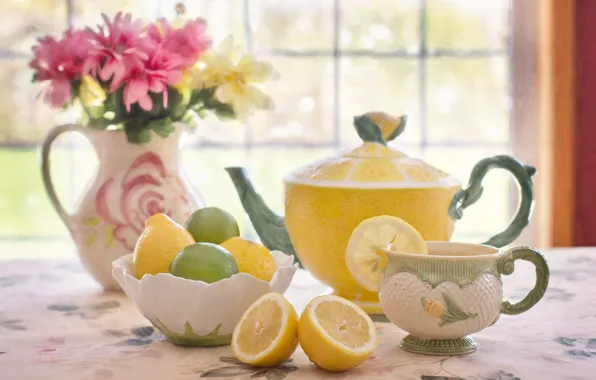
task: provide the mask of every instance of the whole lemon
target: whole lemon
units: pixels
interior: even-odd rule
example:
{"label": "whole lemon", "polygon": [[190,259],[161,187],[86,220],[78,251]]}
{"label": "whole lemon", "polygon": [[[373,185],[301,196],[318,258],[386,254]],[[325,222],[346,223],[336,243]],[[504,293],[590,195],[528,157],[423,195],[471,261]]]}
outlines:
{"label": "whole lemon", "polygon": [[239,272],[249,274],[264,281],[269,282],[276,270],[276,264],[269,250],[264,246],[258,243],[239,237],[233,237],[219,244],[224,248],[233,256],[237,263]]}
{"label": "whole lemon", "polygon": [[140,279],[146,274],[168,273],[173,260],[180,251],[187,246],[196,243],[188,231],[165,214],[159,213],[152,216],[146,221],[144,229],[138,239],[134,249],[133,266],[133,273],[136,278]]}
{"label": "whole lemon", "polygon": [[206,242],[215,244],[219,244],[231,237],[240,235],[238,224],[232,215],[225,210],[215,207],[207,207],[196,210],[190,217],[185,224],[186,228],[197,242]]}

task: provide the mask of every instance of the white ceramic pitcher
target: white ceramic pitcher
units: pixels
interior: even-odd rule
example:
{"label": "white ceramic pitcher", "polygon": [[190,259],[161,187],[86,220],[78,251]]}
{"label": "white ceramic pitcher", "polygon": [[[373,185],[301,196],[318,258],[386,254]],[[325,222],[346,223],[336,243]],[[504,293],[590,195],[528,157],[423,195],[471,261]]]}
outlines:
{"label": "white ceramic pitcher", "polygon": [[[132,144],[128,142],[124,130],[97,130],[73,124],[55,126],[48,134],[42,144],[42,172],[45,188],[53,205],[67,227],[76,245],[79,257],[87,271],[105,290],[121,290],[112,276],[112,262],[120,256],[131,253],[148,217],[156,213],[163,212],[179,223],[183,223],[194,210],[204,205],[202,197],[192,188],[181,172],[179,164],[180,142],[186,128],[183,124],[176,125],[176,131],[165,138],[154,135],[147,144]],[[71,131],[81,133],[92,143],[99,158],[99,168],[72,214],[67,213],[57,197],[50,174],[50,152],[52,143],[60,134]]]}

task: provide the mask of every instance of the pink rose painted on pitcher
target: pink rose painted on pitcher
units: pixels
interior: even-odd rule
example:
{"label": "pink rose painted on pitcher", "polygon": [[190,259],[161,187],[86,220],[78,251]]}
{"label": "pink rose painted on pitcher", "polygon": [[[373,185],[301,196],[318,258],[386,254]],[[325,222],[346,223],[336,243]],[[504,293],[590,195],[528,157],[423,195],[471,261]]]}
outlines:
{"label": "pink rose painted on pitcher", "polygon": [[[185,190],[177,174],[168,172],[159,156],[152,152],[148,152],[135,159],[120,181],[114,178],[108,178],[100,187],[95,200],[95,205],[99,219],[113,226],[114,238],[120,242],[129,250],[133,250],[138,237],[143,230],[147,219],[157,213],[165,213],[174,218],[181,216],[186,219],[193,210]],[[110,202],[114,197],[119,198],[119,202]]]}

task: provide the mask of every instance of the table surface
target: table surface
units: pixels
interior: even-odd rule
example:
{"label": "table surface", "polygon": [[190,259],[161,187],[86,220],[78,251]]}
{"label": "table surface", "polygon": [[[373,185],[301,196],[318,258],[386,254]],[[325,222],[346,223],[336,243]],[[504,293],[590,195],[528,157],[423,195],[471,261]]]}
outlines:
{"label": "table surface", "polygon": [[[86,274],[77,260],[24,260],[0,261],[0,380],[155,379],[197,379],[202,378],[279,380],[286,379],[362,379],[471,380],[592,380],[596,379],[596,249],[551,250],[545,253],[551,269],[551,281],[544,299],[530,311],[517,316],[503,316],[494,326],[474,335],[479,350],[469,356],[437,357],[415,355],[402,350],[397,346],[406,333],[390,323],[377,323],[380,336],[380,345],[370,358],[354,370],[339,374],[331,374],[316,368],[299,348],[290,361],[276,368],[263,370],[241,364],[233,358],[229,346],[209,349],[177,347],[165,341],[122,293],[104,293]],[[311,298],[329,291],[304,271],[299,271],[286,295],[300,313]],[[533,267],[521,262],[513,275],[504,278],[505,296],[514,300],[522,298],[534,282]]]}

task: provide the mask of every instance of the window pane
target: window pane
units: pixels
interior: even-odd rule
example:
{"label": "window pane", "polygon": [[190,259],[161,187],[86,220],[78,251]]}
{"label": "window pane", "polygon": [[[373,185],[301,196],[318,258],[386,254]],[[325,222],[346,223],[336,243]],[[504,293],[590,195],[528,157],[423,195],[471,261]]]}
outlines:
{"label": "window pane", "polygon": [[435,58],[428,60],[428,92],[426,100],[428,112],[428,139],[432,141],[465,141],[504,142],[509,140],[509,100],[507,59],[503,58],[479,59]]}
{"label": "window pane", "polygon": [[202,148],[187,147],[182,150],[181,161],[182,167],[187,177],[197,190],[203,197],[207,205],[219,207],[223,208],[235,216],[239,224],[242,233],[245,234],[251,229],[249,218],[245,215],[236,191],[232,182],[224,168],[230,166],[242,166],[246,161],[246,155],[244,149]]}
{"label": "window pane", "polygon": [[198,17],[206,20],[208,27],[208,33],[213,37],[215,42],[223,40],[227,35],[232,34],[236,42],[243,42],[244,36],[244,0],[194,0],[190,1],[170,0],[161,0],[156,3],[160,4],[159,11],[160,17],[165,17],[170,20],[175,19],[176,15],[175,9],[178,3],[183,3],[185,6],[185,17],[194,19]]}
{"label": "window pane", "polygon": [[245,142],[248,131],[245,124],[236,120],[221,120],[209,111],[204,118],[198,120],[198,125],[196,131],[190,135],[187,143],[189,144],[201,142],[220,144],[241,144]]}
{"label": "window pane", "polygon": [[331,50],[333,45],[333,2],[329,0],[304,0],[298,1],[276,0],[250,0],[250,19],[255,49],[262,50],[280,49],[289,50],[322,49]]}
{"label": "window pane", "polygon": [[60,35],[67,24],[66,15],[66,2],[63,0],[3,0],[0,15],[0,49],[7,51],[17,52],[29,54],[31,46],[35,43],[37,38],[44,35],[49,34],[56,36]]}
{"label": "window pane", "polygon": [[5,59],[0,61],[0,101],[0,138],[0,142],[15,144],[30,143],[35,143],[41,139],[49,128],[54,125],[74,120],[77,113],[74,109],[67,112],[60,112],[44,104],[42,99],[37,96],[45,85],[38,83],[31,83],[32,71],[28,68],[28,59]]}
{"label": "window pane", "polygon": [[[493,170],[485,178],[483,184],[484,190],[481,199],[465,210],[462,219],[457,222],[452,240],[460,240],[481,242],[505,229],[509,222],[511,216],[510,209],[511,199],[509,191],[512,182],[510,174],[503,170]],[[509,154],[508,149],[454,148],[448,148],[431,147],[426,150],[425,161],[458,178],[464,187],[467,185],[472,168],[481,159],[501,154]]]}
{"label": "window pane", "polygon": [[408,121],[406,129],[402,135],[397,138],[398,142],[419,142],[421,128],[419,122],[418,64],[416,60],[395,59],[357,58],[343,58],[341,62],[340,98],[341,130],[342,144],[346,145],[362,143],[353,126],[353,117],[371,111],[383,111],[393,115],[408,114]]}
{"label": "window pane", "polygon": [[[2,181],[0,181],[0,237],[8,237],[13,238],[29,236],[44,237],[67,236],[67,230],[50,203],[43,186],[39,166],[39,154],[36,149],[2,148],[0,152],[0,163],[2,163]],[[69,189],[70,174],[68,168],[70,160],[68,150],[57,148],[52,153],[51,171],[56,190],[61,200],[68,201],[71,196]]]}
{"label": "window pane", "polygon": [[253,127],[253,141],[257,142],[268,141],[283,141],[323,143],[333,141],[333,110],[335,106],[333,96],[333,61],[328,58],[295,58],[277,57],[268,59],[279,73],[280,78],[275,81],[271,81],[260,87],[270,96],[275,104],[275,108],[271,111],[257,111],[251,119]]}
{"label": "window pane", "polygon": [[153,21],[158,18],[164,17],[170,20],[176,19],[176,5],[183,2],[185,7],[184,19],[204,18],[208,25],[208,33],[213,37],[214,42],[218,43],[231,33],[238,42],[243,42],[244,36],[244,23],[243,0],[195,0],[186,2],[177,0],[145,1],[141,0],[74,0],[74,11],[75,25],[79,27],[93,27],[98,24],[102,23],[101,12],[111,16],[119,12],[131,12],[135,18],[140,18],[147,21]]}
{"label": "window pane", "polygon": [[73,0],[73,22],[75,26],[81,28],[90,27],[95,29],[96,25],[103,24],[102,12],[111,17],[119,12],[128,13],[132,13],[135,18],[140,18],[147,21],[153,20],[158,16],[156,2],[152,1],[132,0],[119,0],[115,1],[95,0]]}
{"label": "window pane", "polygon": [[456,49],[471,50],[475,49],[496,50],[502,50],[507,48],[509,35],[509,13],[511,4],[511,0],[492,0],[488,1],[470,0],[427,0],[427,44],[430,50],[445,49]]}
{"label": "window pane", "polygon": [[405,50],[411,52],[419,51],[420,41],[419,31],[420,9],[420,0],[405,0],[388,2],[383,0],[342,0],[341,5],[341,15],[340,46],[344,49],[389,50]]}
{"label": "window pane", "polygon": [[284,201],[283,178],[293,170],[310,163],[316,160],[335,155],[334,149],[299,149],[268,148],[264,149],[255,149],[251,157],[250,174],[253,179],[258,192],[263,196],[263,198],[272,209],[279,213],[283,213],[284,209]]}

